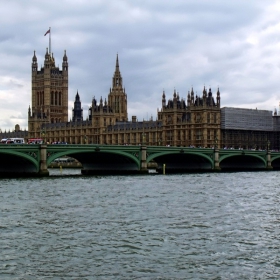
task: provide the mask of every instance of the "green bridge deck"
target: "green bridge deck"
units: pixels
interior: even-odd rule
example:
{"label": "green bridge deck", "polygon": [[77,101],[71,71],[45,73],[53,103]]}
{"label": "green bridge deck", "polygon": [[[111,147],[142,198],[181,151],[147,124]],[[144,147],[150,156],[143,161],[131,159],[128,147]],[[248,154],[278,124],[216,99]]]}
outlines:
{"label": "green bridge deck", "polygon": [[280,169],[280,152],[252,150],[233,150],[179,147],[153,146],[131,146],[109,145],[33,145],[21,144],[23,145],[0,145],[0,174],[5,175],[20,174],[48,176],[48,171],[47,167],[57,158],[67,156],[77,159],[82,165],[82,174],[103,173],[143,173],[147,172],[147,166],[149,162],[156,162],[159,170],[165,166],[167,172],[213,171],[214,170],[257,170]]}

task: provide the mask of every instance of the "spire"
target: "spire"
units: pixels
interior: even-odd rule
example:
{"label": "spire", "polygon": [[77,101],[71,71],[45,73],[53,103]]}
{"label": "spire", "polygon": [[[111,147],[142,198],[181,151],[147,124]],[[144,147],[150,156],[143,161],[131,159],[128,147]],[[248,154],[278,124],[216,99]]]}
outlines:
{"label": "spire", "polygon": [[68,59],[66,54],[66,50],[64,50],[64,52],[63,61],[67,61]]}
{"label": "spire", "polygon": [[194,93],[193,88],[192,86],[191,93],[191,105],[194,105]]}
{"label": "spire", "polygon": [[50,54],[49,53],[48,48],[46,48],[45,59],[49,58]]}
{"label": "spire", "polygon": [[216,100],[217,102],[217,107],[220,107],[220,94],[219,87],[218,87]]}
{"label": "spire", "polygon": [[36,54],[34,49],[34,53],[32,61],[35,62],[37,62],[37,59]]}
{"label": "spire", "polygon": [[77,89],[77,93],[75,99],[77,101],[81,100],[80,99],[79,94]]}
{"label": "spire", "polygon": [[36,54],[34,49],[34,54],[32,60],[32,72],[36,73],[38,67]]}
{"label": "spire", "polygon": [[203,98],[206,98],[207,96],[207,92],[205,88],[205,84],[204,86],[203,93]]}
{"label": "spire", "polygon": [[116,67],[115,72],[119,72],[119,64],[118,55],[117,53],[116,62]]}
{"label": "spire", "polygon": [[119,62],[118,55],[117,53],[116,61],[115,72],[113,78],[113,90],[116,86],[118,88],[122,88],[122,79],[121,74],[119,68]]}
{"label": "spire", "polygon": [[187,105],[190,106],[191,102],[190,90],[189,92],[188,90],[187,101]]}
{"label": "spire", "polygon": [[166,105],[166,99],[165,92],[163,89],[162,100],[162,107],[163,109]]}
{"label": "spire", "polygon": [[68,70],[68,59],[66,54],[66,50],[64,50],[64,54],[63,58],[62,67],[63,71],[67,72]]}
{"label": "spire", "polygon": [[217,97],[221,97],[220,96],[219,86],[217,92]]}

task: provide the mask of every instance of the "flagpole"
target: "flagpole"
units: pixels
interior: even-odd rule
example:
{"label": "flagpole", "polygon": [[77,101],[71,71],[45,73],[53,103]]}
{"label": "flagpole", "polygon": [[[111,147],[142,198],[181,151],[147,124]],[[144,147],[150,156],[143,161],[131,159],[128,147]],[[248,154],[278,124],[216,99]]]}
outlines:
{"label": "flagpole", "polygon": [[51,27],[49,27],[49,32],[50,30],[49,35],[49,53],[51,56]]}

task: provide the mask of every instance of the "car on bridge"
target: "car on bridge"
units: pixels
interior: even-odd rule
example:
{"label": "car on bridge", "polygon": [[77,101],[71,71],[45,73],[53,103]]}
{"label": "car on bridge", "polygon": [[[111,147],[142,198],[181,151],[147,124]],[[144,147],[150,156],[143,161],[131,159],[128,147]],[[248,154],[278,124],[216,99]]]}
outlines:
{"label": "car on bridge", "polygon": [[24,138],[6,138],[8,139],[3,139],[1,140],[1,144],[25,144]]}

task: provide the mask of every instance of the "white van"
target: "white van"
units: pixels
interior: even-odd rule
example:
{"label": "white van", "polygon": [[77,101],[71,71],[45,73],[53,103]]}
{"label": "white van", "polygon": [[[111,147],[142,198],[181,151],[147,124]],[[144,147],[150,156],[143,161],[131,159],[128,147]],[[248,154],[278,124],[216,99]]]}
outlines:
{"label": "white van", "polygon": [[6,139],[6,144],[23,144],[25,143],[24,138],[10,138]]}

